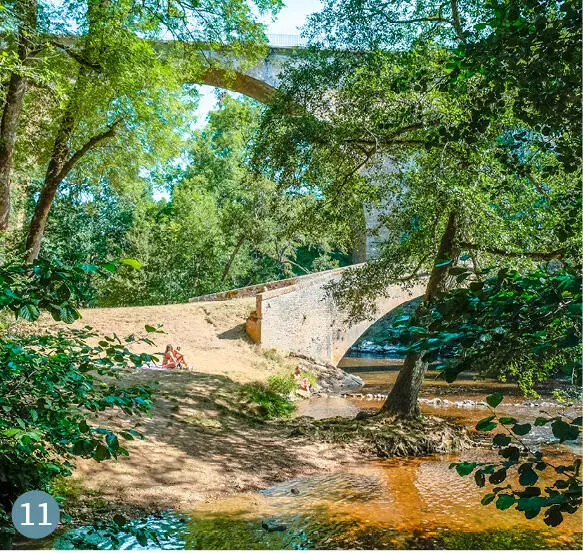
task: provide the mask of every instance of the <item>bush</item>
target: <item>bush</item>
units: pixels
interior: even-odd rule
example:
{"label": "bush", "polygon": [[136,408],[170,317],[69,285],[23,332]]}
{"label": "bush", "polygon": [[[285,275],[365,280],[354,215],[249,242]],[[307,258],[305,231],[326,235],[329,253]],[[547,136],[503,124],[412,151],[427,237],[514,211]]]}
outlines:
{"label": "bush", "polygon": [[290,401],[279,393],[275,392],[262,383],[255,383],[242,387],[241,392],[242,397],[257,403],[265,409],[265,419],[281,417],[286,417],[292,414],[295,410],[295,405]]}
{"label": "bush", "polygon": [[[13,502],[23,492],[34,489],[49,490],[54,478],[71,476],[76,457],[91,458],[99,462],[128,453],[120,441],[144,437],[133,429],[125,429],[116,434],[107,429],[93,426],[90,420],[98,413],[110,409],[119,409],[128,415],[149,413],[151,388],[145,386],[123,387],[115,383],[132,364],[140,365],[153,359],[147,354],[137,355],[129,350],[130,345],[141,342],[152,343],[148,338],[127,337],[124,341],[115,335],[105,337],[92,346],[97,336],[89,327],[79,330],[63,329],[40,335],[22,336],[6,331],[0,336],[0,543],[8,544],[12,529],[9,515]],[[69,322],[78,319],[76,283],[82,274],[95,273],[100,269],[87,264],[71,269],[39,260],[34,265],[12,266],[0,269],[0,281],[3,287],[0,303],[4,310],[26,320],[36,320],[42,311],[48,311],[54,319]],[[108,264],[108,271],[113,272],[116,268],[114,264]],[[147,326],[146,332],[157,330]]]}
{"label": "bush", "polygon": [[288,395],[293,392],[297,389],[297,384],[292,376],[284,376],[274,375],[269,378],[267,387],[270,391],[284,395]]}

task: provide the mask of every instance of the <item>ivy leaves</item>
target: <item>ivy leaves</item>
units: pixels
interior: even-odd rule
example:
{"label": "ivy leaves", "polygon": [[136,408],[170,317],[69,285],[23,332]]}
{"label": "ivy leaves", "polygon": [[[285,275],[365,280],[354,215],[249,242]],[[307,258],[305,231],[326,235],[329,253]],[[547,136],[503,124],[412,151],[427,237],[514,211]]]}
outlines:
{"label": "ivy leaves", "polygon": [[[543,521],[550,526],[557,526],[563,521],[564,513],[572,514],[580,509],[582,500],[581,459],[576,459],[572,464],[556,466],[544,460],[542,451],[528,449],[521,439],[532,431],[533,425],[529,423],[520,423],[513,417],[498,417],[495,413],[477,422],[476,431],[489,432],[500,426],[506,430],[493,436],[492,443],[498,450],[500,460],[496,462],[459,462],[450,464],[450,469],[455,469],[460,476],[464,477],[473,474],[477,487],[484,487],[488,484],[496,486],[482,497],[481,504],[486,506],[494,502],[497,509],[507,510],[513,507],[524,514],[526,519],[533,519],[543,512]],[[561,442],[576,440],[581,432],[582,417],[566,419],[562,416],[548,418],[544,417],[536,418],[534,426],[539,427],[550,424],[553,435]],[[488,396],[486,400],[490,407],[495,408],[503,401],[502,395],[497,393]],[[552,484],[544,487],[540,486],[541,478],[545,472],[555,474],[556,478]]]}

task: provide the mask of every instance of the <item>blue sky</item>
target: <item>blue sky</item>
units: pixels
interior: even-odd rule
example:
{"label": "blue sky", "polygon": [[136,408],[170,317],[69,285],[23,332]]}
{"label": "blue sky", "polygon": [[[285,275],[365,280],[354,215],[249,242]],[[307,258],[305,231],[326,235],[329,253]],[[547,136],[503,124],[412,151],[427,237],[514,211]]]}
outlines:
{"label": "blue sky", "polygon": [[[267,24],[267,34],[286,34],[290,35],[301,34],[299,29],[305,22],[307,15],[320,10],[322,3],[318,0],[288,0],[285,6],[277,15],[273,21],[268,17],[263,18],[263,23]],[[214,87],[200,86],[199,90],[201,93],[199,106],[196,112],[197,121],[195,126],[198,128],[204,127],[205,121],[209,111],[210,111],[216,106],[217,100]]]}

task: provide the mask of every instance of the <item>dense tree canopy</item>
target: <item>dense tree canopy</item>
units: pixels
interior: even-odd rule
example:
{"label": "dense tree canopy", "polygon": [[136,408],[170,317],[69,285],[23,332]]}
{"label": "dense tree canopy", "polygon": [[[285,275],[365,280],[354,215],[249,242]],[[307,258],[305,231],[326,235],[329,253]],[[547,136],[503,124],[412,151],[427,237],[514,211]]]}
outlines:
{"label": "dense tree canopy", "polygon": [[[520,271],[551,271],[554,263],[571,269],[580,266],[581,215],[579,193],[580,165],[580,10],[569,2],[535,2],[516,0],[497,2],[356,2],[349,0],[325,2],[324,11],[313,16],[306,29],[317,48],[286,76],[278,102],[265,115],[256,155],[257,165],[285,186],[308,186],[324,182],[327,195],[353,204],[365,203],[381,210],[379,233],[382,244],[380,257],[364,267],[348,272],[333,294],[348,306],[354,319],[368,316],[377,297],[395,283],[411,284],[430,272],[426,300],[417,311],[420,318],[435,299],[451,286],[453,267],[470,265],[475,274],[493,265]],[[429,356],[421,349],[410,351],[402,375],[406,385],[395,387],[386,407],[400,412],[416,411],[416,389]],[[353,209],[349,212],[355,226],[361,212]],[[504,350],[508,362],[515,354]],[[556,54],[568,50],[563,58]]]}

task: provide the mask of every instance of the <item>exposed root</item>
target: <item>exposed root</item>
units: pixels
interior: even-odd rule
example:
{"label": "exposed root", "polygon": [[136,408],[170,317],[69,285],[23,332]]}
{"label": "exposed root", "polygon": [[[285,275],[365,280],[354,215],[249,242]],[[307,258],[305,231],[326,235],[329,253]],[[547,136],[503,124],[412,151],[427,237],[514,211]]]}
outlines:
{"label": "exposed root", "polygon": [[396,456],[414,456],[455,451],[470,447],[473,443],[467,431],[464,427],[433,416],[408,419],[378,415],[367,417],[362,416],[351,419],[339,417],[315,421],[310,418],[302,418],[293,423],[292,436],[312,436],[316,439],[329,442],[352,443],[365,453],[384,458]]}

